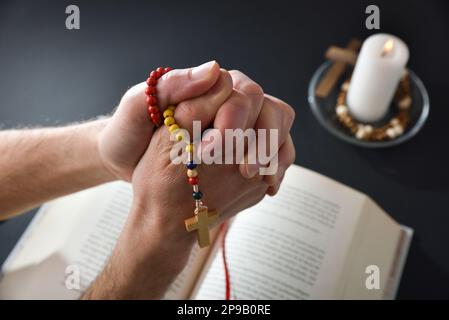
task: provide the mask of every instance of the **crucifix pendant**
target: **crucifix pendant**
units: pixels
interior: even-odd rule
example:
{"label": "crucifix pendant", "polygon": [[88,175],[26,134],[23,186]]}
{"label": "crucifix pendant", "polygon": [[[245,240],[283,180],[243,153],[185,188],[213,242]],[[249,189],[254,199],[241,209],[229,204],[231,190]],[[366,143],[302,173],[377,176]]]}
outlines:
{"label": "crucifix pendant", "polygon": [[209,226],[216,222],[218,219],[218,214],[216,210],[212,210],[209,212],[207,207],[203,206],[195,209],[195,215],[192,217],[185,220],[185,226],[187,231],[189,232],[197,230],[198,245],[199,243],[200,248],[206,247],[210,245]]}

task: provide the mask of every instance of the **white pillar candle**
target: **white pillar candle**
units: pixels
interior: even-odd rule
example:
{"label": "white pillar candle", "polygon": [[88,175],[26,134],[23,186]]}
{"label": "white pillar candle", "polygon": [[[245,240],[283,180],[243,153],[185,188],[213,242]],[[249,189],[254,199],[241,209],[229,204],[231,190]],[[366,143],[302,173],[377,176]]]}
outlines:
{"label": "white pillar candle", "polygon": [[409,51],[405,43],[397,37],[386,34],[375,34],[366,39],[363,44],[356,63],[352,76],[347,96],[347,102],[351,115],[360,121],[365,122],[374,122],[380,120],[386,113],[389,107],[409,57]]}

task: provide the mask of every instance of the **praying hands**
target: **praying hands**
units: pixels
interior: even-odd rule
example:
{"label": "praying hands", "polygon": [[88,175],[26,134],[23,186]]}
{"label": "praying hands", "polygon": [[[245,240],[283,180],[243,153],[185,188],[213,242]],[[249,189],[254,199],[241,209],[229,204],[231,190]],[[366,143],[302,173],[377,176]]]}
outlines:
{"label": "praying hands", "polygon": [[[164,126],[157,128],[148,119],[145,91],[146,82],[133,87],[125,93],[117,109],[110,118],[58,128],[0,131],[0,183],[9,187],[0,193],[0,219],[8,218],[56,197],[118,179],[133,183],[133,203],[119,240],[105,268],[82,298],[90,299],[112,299],[129,298],[156,299],[161,297],[185,265],[196,239],[194,232],[185,232],[184,220],[192,216],[196,204],[192,200],[192,187],[188,184],[185,165],[171,163],[171,151],[176,141],[172,141],[169,130]],[[244,153],[232,163],[201,165],[198,169],[204,203],[219,212],[219,224],[241,211],[259,202],[266,194],[275,195],[282,181],[285,171],[295,160],[295,151],[290,133],[294,117],[294,110],[283,101],[266,94],[259,85],[241,72],[224,70],[213,61],[192,69],[174,70],[162,76],[157,83],[157,95],[162,111],[172,105],[177,106],[173,113],[178,125],[192,135],[194,128],[193,121],[201,121],[201,131],[214,128],[199,141],[204,153],[210,144],[217,145],[216,134],[221,133],[224,137],[226,129],[276,129],[276,150],[270,152],[277,160],[277,170],[270,175],[260,175],[261,170],[269,164],[259,160],[250,164],[252,142],[245,143]],[[226,155],[215,152],[213,157],[221,158]]]}

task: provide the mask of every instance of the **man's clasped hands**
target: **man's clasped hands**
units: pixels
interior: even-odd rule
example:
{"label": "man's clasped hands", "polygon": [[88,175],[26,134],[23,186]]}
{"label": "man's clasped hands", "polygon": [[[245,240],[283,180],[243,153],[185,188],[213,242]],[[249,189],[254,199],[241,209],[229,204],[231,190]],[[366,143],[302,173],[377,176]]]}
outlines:
{"label": "man's clasped hands", "polygon": [[[174,143],[166,126],[156,128],[148,118],[145,92],[146,82],[134,86],[124,94],[117,109],[111,117],[63,127],[0,131],[0,184],[9,186],[0,192],[0,219],[7,219],[57,197],[114,180],[123,180],[133,183],[133,200],[129,215],[114,249],[104,269],[82,297],[86,299],[157,299],[162,297],[169,286],[186,264],[196,240],[195,232],[187,232],[183,221],[193,215],[195,202],[192,198],[192,186],[188,185],[185,165],[172,163],[170,153]],[[265,195],[276,195],[285,172],[295,159],[295,150],[290,132],[295,115],[293,109],[283,101],[265,93],[262,87],[240,71],[225,71],[215,60],[193,68],[172,70],[161,77],[157,84],[157,97],[161,112],[170,105],[176,105],[174,117],[181,128],[192,131],[193,121],[201,121],[201,129],[215,129],[215,132],[224,133],[225,129],[256,129],[276,129],[277,133],[276,150],[269,150],[277,159],[277,170],[269,175],[261,175],[259,169],[267,164],[260,162],[239,161],[229,164],[198,165],[199,182],[205,204],[219,212],[219,224],[262,200]],[[207,146],[208,142],[205,134],[201,143]],[[245,152],[250,148],[247,142]]]}

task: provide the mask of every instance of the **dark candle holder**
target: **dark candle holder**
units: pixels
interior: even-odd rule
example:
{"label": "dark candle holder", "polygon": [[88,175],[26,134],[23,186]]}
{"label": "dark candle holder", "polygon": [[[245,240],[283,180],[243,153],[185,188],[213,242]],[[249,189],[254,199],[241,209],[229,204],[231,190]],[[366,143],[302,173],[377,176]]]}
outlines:
{"label": "dark candle holder", "polygon": [[[350,74],[344,75],[325,98],[321,98],[315,95],[317,86],[332,64],[330,61],[322,64],[314,74],[310,82],[308,92],[308,100],[313,113],[319,122],[325,129],[338,138],[346,142],[357,146],[369,148],[383,148],[398,145],[410,139],[418,133],[422,128],[428,117],[430,107],[428,94],[425,87],[422,82],[414,72],[408,69],[410,88],[410,96],[412,100],[409,110],[409,122],[403,133],[399,136],[389,140],[377,141],[358,139],[345,128],[338,119],[335,108],[342,83]],[[390,106],[389,110],[385,116],[380,120],[370,125],[381,126],[389,122],[394,116],[394,109]]]}

